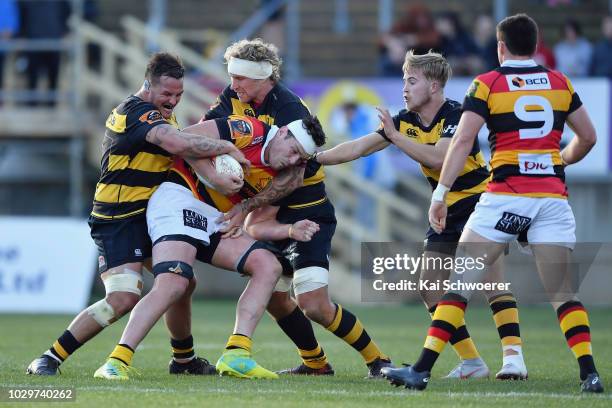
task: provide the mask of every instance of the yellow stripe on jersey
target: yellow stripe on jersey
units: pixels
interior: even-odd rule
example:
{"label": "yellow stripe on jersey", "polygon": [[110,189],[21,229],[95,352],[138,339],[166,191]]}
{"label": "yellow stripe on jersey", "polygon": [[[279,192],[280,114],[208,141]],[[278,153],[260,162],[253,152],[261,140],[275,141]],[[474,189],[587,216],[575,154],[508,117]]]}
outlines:
{"label": "yellow stripe on jersey", "polygon": [[491,159],[491,165],[494,169],[500,166],[505,165],[519,165],[519,160],[518,155],[521,154],[550,154],[552,158],[553,165],[561,165],[562,161],[559,150],[551,149],[547,150],[520,150],[496,151]]}
{"label": "yellow stripe on jersey", "polygon": [[141,187],[139,186],[135,187],[116,184],[107,184],[99,183],[96,187],[95,197],[96,201],[104,203],[119,203],[132,202],[149,199],[157,188],[158,187]]}
{"label": "yellow stripe on jersey", "polygon": [[172,161],[170,157],[164,155],[160,155],[144,152],[140,152],[130,161],[130,155],[109,155],[108,171],[113,171],[127,169],[139,170],[149,172],[163,172],[167,170]]}
{"label": "yellow stripe on jersey", "polygon": [[322,165],[317,171],[315,174],[310,177],[304,179],[303,184],[303,186],[306,186],[315,184],[320,182],[324,180],[325,177],[324,168]]}
{"label": "yellow stripe on jersey", "polygon": [[[232,108],[232,114],[242,116],[249,116],[254,117],[255,113],[254,109],[252,108],[250,104],[241,102],[239,99],[231,98]],[[274,118],[269,115],[258,115],[257,119],[269,125],[274,125]]]}
{"label": "yellow stripe on jersey", "polygon": [[107,118],[105,126],[112,131],[116,133],[124,133],[126,129],[126,125],[127,115],[118,114],[115,108]]}
{"label": "yellow stripe on jersey", "polygon": [[[554,111],[568,111],[572,98],[572,94],[565,89],[559,90],[541,90],[535,96],[533,91],[523,91],[501,92],[491,94],[488,103],[491,108],[490,114],[513,113],[515,109],[516,101],[521,97],[527,96],[532,97],[536,96],[541,98],[545,98]],[[526,106],[526,110],[533,110],[538,111],[543,109],[536,103]]]}
{"label": "yellow stripe on jersey", "polygon": [[472,171],[482,167],[486,167],[486,162],[484,156],[480,150],[475,156],[468,156],[465,165],[463,169],[458,176],[461,176]]}
{"label": "yellow stripe on jersey", "polygon": [[465,198],[473,196],[473,195],[483,193],[486,189],[487,184],[489,181],[490,177],[484,180],[478,185],[471,188],[459,191],[450,191],[447,195],[446,199],[446,203],[448,207]]}
{"label": "yellow stripe on jersey", "polygon": [[404,121],[400,121],[400,133],[409,137],[414,138],[420,143],[425,144],[435,144],[439,141],[442,128],[444,121],[438,123],[428,132],[421,129],[417,126]]}
{"label": "yellow stripe on jersey", "polygon": [[288,205],[288,208],[295,209],[300,209],[309,207],[321,204],[326,201],[327,201],[328,198],[326,197],[322,198],[322,199],[306,203],[302,204],[290,205]]}
{"label": "yellow stripe on jersey", "polygon": [[97,218],[106,219],[110,220],[113,219],[122,219],[130,217],[145,212],[146,208],[142,208],[137,210],[119,215],[111,215],[111,216],[98,213],[94,211],[90,213]]}

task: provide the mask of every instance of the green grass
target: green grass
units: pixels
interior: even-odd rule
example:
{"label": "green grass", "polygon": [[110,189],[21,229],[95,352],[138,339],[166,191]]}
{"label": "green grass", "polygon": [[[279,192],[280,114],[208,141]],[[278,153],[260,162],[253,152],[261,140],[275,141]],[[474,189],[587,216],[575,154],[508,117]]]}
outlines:
{"label": "green grass", "polygon": [[[157,324],[135,354],[134,364],[143,374],[129,382],[115,383],[92,379],[93,371],[103,363],[117,341],[125,324],[125,319],[108,328],[82,348],[62,366],[62,375],[52,378],[31,377],[24,374],[25,367],[52,343],[68,324],[73,316],[15,315],[0,315],[0,387],[48,386],[76,388],[77,402],[65,404],[71,406],[134,407],[138,406],[163,407],[169,406],[244,407],[366,407],[419,405],[426,406],[502,407],[533,406],[566,406],[611,407],[612,395],[580,396],[577,365],[561,334],[552,310],[547,307],[521,309],[521,327],[524,343],[524,352],[529,371],[529,380],[522,382],[502,382],[491,380],[453,381],[439,379],[456,364],[456,355],[448,348],[435,366],[431,383],[425,393],[393,388],[386,381],[365,381],[366,368],[359,354],[320,327],[316,328],[317,335],[337,373],[333,378],[283,378],[277,381],[241,380],[231,378],[174,376],[166,374],[170,354],[167,334],[162,324]],[[349,307],[362,321],[377,343],[398,363],[406,361],[413,362],[418,357],[428,325],[428,316],[423,307],[415,305],[408,307],[393,306],[377,307]],[[195,304],[193,329],[197,353],[215,362],[233,326],[235,304],[228,302],[209,302]],[[254,341],[255,359],[269,369],[281,369],[300,363],[294,347],[267,315],[257,330]],[[488,308],[473,307],[468,310],[468,328],[493,373],[501,367],[500,344]],[[612,385],[612,309],[591,308],[590,313],[598,369],[609,391]]]}

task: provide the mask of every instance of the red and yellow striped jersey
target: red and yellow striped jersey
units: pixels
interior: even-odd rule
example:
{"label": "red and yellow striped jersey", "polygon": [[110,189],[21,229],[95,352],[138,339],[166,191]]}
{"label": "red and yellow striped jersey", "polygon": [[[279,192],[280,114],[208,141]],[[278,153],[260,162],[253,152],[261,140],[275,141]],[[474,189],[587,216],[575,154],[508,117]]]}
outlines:
{"label": "red and yellow striped jersey", "polygon": [[244,116],[231,116],[227,118],[215,119],[221,139],[230,141],[240,150],[251,163],[250,174],[245,174],[244,185],[238,193],[226,196],[200,182],[193,169],[181,158],[176,157],[170,173],[169,181],[177,183],[191,190],[194,196],[223,212],[229,211],[234,205],[257,194],[270,182],[277,172],[264,162],[264,150],[267,145],[270,126],[255,118]]}
{"label": "red and yellow striped jersey", "polygon": [[560,154],[560,141],[567,116],[582,105],[568,78],[561,73],[541,67],[531,60],[525,61],[508,61],[501,67],[477,77],[470,86],[463,105],[463,110],[475,112],[484,118],[490,131],[489,138],[491,157],[492,178],[487,187],[487,192],[534,197],[567,198],[564,171]]}

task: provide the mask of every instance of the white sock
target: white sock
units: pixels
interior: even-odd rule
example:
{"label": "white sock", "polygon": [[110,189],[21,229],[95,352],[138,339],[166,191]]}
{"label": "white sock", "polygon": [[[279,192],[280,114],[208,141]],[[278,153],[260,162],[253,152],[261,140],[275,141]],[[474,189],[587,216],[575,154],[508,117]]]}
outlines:
{"label": "white sock", "polygon": [[503,346],[503,351],[512,350],[518,354],[503,356],[503,365],[511,363],[519,367],[525,366],[522,351],[522,347],[519,345],[511,345],[509,346]]}

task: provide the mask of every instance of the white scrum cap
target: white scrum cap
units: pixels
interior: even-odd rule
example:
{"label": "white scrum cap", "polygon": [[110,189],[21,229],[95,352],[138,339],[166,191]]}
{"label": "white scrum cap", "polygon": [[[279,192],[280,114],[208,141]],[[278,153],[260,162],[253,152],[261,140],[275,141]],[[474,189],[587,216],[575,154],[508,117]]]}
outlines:
{"label": "white scrum cap", "polygon": [[253,79],[265,79],[270,77],[273,71],[273,67],[271,63],[267,61],[258,62],[232,57],[228,63],[227,69],[229,74],[232,75],[241,76]]}
{"label": "white scrum cap", "polygon": [[315,154],[316,149],[316,145],[311,135],[307,131],[303,125],[303,120],[296,120],[286,125],[287,127],[300,144],[305,152],[309,155]]}

